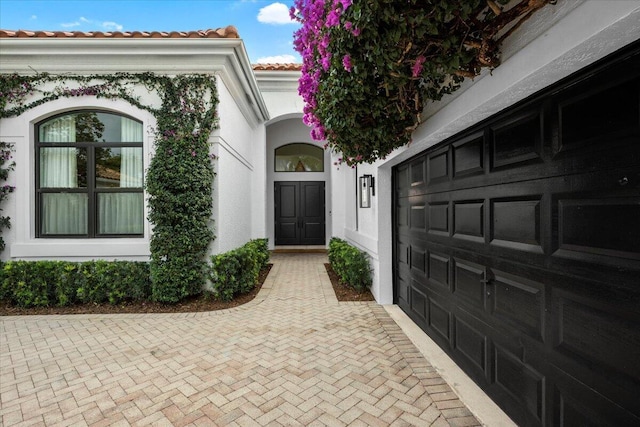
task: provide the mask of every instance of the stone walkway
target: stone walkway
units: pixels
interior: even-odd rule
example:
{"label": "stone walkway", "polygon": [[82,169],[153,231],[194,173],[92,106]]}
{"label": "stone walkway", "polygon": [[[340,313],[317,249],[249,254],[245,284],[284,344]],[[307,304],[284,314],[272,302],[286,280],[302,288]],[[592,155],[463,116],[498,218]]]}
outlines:
{"label": "stone walkway", "polygon": [[224,311],[184,314],[61,315],[43,316],[0,317],[0,425],[94,426],[113,425],[157,426],[208,425],[250,426],[254,425],[401,426],[467,426],[480,425],[379,304],[373,303],[338,303],[323,266],[326,254],[277,254],[272,257],[274,266],[257,298],[244,306]]}

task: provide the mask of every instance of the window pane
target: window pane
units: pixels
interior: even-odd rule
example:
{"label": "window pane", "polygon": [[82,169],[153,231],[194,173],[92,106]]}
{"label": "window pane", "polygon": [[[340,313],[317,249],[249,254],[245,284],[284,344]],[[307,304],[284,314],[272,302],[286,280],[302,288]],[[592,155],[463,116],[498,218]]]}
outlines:
{"label": "window pane", "polygon": [[43,235],[87,235],[87,194],[69,193],[44,193],[42,196],[42,205],[41,228]]}
{"label": "window pane", "polygon": [[287,145],[280,147],[275,150],[275,172],[324,172],[324,153],[322,148],[309,144],[297,143]]}
{"label": "window pane", "polygon": [[71,143],[76,142],[80,143],[95,142],[142,142],[143,136],[141,123],[118,115],[107,113],[88,111],[84,112],[78,112],[54,118],[41,124],[39,128],[39,143]]}
{"label": "window pane", "polygon": [[86,188],[87,184],[87,158],[86,149],[69,147],[60,147],[52,148],[49,147],[45,148],[40,148],[40,188]]}
{"label": "window pane", "polygon": [[39,139],[41,142],[60,143],[66,143],[75,142],[76,133],[75,120],[75,115],[68,115],[56,118],[42,124],[39,128]]}
{"label": "window pane", "polygon": [[99,234],[143,234],[143,221],[144,217],[143,206],[143,193],[98,193],[99,214],[98,223]]}
{"label": "window pane", "polygon": [[110,187],[141,188],[143,181],[143,174],[142,151],[142,147],[124,147],[102,148],[96,147],[95,151],[96,155],[96,187]]}

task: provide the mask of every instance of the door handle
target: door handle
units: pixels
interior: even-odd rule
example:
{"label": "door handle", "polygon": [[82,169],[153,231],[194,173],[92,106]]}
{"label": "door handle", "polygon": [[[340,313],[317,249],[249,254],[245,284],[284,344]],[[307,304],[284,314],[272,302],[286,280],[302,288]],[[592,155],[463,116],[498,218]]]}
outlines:
{"label": "door handle", "polygon": [[[495,276],[491,270],[487,269],[484,275],[484,279],[480,280],[480,282],[484,284],[486,287],[486,285],[490,285],[495,280]],[[491,296],[491,288],[487,287],[485,288],[487,296]]]}

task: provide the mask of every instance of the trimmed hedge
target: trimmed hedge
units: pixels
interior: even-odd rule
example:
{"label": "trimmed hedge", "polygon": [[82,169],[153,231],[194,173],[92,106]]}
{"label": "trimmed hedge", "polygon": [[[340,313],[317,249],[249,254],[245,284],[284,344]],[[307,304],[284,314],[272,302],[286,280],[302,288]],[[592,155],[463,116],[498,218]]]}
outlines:
{"label": "trimmed hedge", "polygon": [[116,304],[128,300],[142,300],[149,299],[151,295],[151,287],[149,266],[148,262],[116,261],[97,260],[85,262],[49,261],[10,261],[3,263],[0,272],[0,299],[9,301],[13,304],[23,307],[50,306],[65,306],[77,303],[105,303]]}
{"label": "trimmed hedge", "polygon": [[269,260],[268,239],[256,239],[251,241],[239,248],[223,253],[211,256],[211,266],[210,279],[213,285],[213,293],[216,297],[226,301],[231,300],[236,294],[248,292],[254,288],[258,281],[260,270],[267,266]]}
{"label": "trimmed hedge", "polygon": [[336,273],[340,278],[342,282],[354,288],[359,291],[363,291],[370,287],[372,283],[371,270],[369,263],[369,256],[364,252],[349,244],[345,241],[341,239],[333,237],[330,241],[328,255],[331,266]]}

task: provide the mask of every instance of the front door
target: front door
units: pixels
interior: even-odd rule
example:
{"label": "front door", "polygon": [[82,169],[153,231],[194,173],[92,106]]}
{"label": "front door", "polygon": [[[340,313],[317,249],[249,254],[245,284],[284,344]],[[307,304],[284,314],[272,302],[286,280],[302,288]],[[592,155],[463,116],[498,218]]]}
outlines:
{"label": "front door", "polygon": [[275,245],[325,245],[325,183],[321,181],[302,181],[300,182],[275,182]]}

